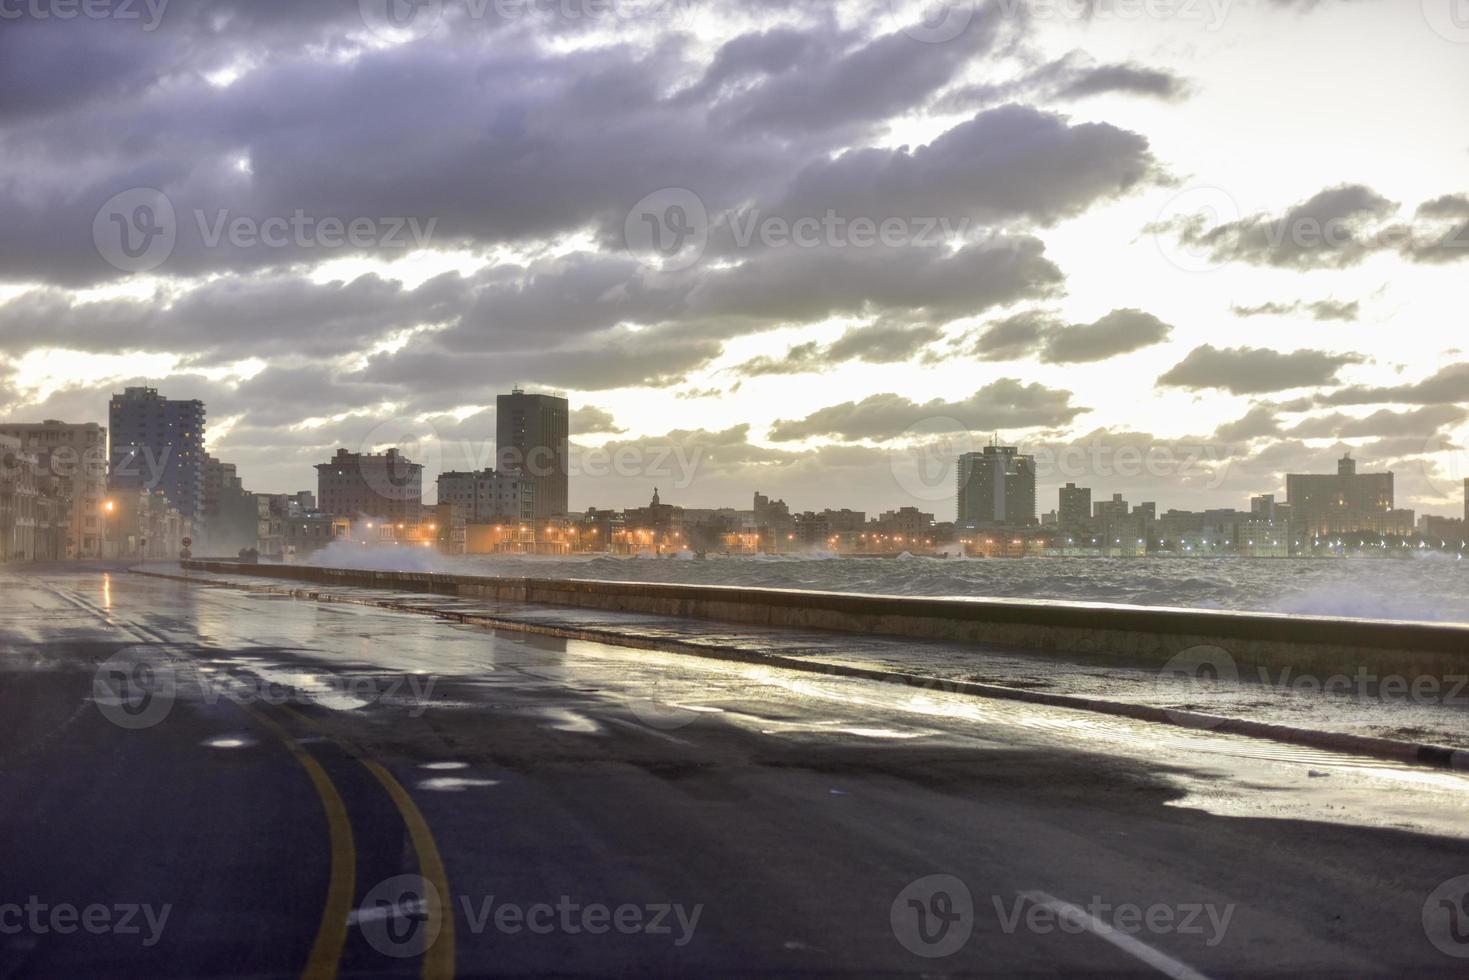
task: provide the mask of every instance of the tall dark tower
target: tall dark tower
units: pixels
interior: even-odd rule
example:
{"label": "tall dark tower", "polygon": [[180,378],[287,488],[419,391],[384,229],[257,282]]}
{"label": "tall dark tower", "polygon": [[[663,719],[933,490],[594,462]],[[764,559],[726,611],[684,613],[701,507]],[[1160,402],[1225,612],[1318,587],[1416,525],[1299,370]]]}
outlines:
{"label": "tall dark tower", "polygon": [[530,480],[534,486],[534,512],[538,523],[567,513],[569,474],[569,406],[566,398],[548,394],[531,394],[517,388],[497,397],[496,439],[497,467],[501,472],[514,473]]}
{"label": "tall dark tower", "polygon": [[163,490],[170,504],[184,517],[193,519],[201,515],[204,486],[204,444],[205,408],[202,401],[166,399],[153,388],[130,387],[122,395],[113,394],[109,408],[109,487],[118,490]]}

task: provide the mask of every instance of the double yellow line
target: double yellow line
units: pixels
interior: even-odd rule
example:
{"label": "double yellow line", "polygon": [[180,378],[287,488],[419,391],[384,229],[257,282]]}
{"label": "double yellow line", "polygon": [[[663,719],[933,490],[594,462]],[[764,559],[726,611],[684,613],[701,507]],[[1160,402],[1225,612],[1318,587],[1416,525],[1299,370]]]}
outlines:
{"label": "double yellow line", "polygon": [[[322,917],[302,974],[304,980],[336,980],[356,891],[356,854],[354,838],[345,803],[328,773],[287,729],[261,709],[247,704],[240,707],[282,743],[306,772],[322,804],[328,826],[330,847],[330,881]],[[436,938],[423,955],[421,973],[422,980],[450,980],[454,975],[455,939],[450,889],[442,858],[426,820],[406,790],[387,769],[349,743],[325,731],[317,722],[287,706],[279,709],[300,722],[324,734],[366,768],[385,789],[407,827],[419,865],[420,874],[432,887],[426,898],[429,934]],[[114,628],[131,632],[143,642],[171,643],[166,636],[140,624],[110,614],[76,595],[37,579],[44,588]]]}
{"label": "double yellow line", "polygon": [[[252,717],[279,739],[306,772],[322,804],[328,826],[330,845],[330,881],[320,924],[302,975],[303,980],[336,980],[356,890],[356,856],[354,839],[345,804],[327,772],[286,728],[258,708],[244,706]],[[349,742],[329,735],[334,742],[361,764],[383,787],[404,821],[415,851],[421,876],[432,886],[426,893],[428,935],[436,937],[423,954],[420,976],[425,980],[448,980],[454,976],[455,940],[449,885],[443,861],[429,826],[410,794],[383,765],[369,758]],[[284,705],[278,710],[319,731],[323,730],[315,721]]]}

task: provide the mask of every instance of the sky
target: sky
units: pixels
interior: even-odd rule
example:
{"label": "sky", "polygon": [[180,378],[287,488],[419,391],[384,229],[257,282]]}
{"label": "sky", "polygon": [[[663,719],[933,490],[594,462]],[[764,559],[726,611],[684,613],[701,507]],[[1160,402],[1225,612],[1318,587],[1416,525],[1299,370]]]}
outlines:
{"label": "sky", "polygon": [[951,3],[662,0],[87,0],[0,4],[0,420],[106,421],[108,395],[133,384],[207,402],[209,448],[260,493],[314,489],[314,466],[336,451],[400,447],[428,473],[492,464],[495,395],[513,386],[563,393],[572,401],[572,508],[640,506],[653,494],[686,507],[747,506],[757,489],[797,509],[917,507],[953,519],[954,457],[997,439],[1037,455],[1040,510],[1053,509],[1062,482],[1182,509],[1245,506],[1253,493],[1283,493],[1286,472],[1329,472],[1348,450],[1364,471],[1393,470],[1399,506],[1458,516],[1469,466],[1469,356],[1462,351],[1469,244],[1469,0],[1001,0]]}

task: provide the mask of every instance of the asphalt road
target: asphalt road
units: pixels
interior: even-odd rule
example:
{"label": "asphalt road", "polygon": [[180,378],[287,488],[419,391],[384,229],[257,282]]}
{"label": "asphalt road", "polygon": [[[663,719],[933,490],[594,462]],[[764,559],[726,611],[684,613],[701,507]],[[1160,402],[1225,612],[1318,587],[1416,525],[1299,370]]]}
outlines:
{"label": "asphalt road", "polygon": [[1009,704],[523,634],[499,634],[371,608],[310,603],[102,571],[0,571],[0,977],[70,977],[895,974],[1220,976],[1463,976],[1469,973],[1469,870],[1469,779],[1241,739]]}

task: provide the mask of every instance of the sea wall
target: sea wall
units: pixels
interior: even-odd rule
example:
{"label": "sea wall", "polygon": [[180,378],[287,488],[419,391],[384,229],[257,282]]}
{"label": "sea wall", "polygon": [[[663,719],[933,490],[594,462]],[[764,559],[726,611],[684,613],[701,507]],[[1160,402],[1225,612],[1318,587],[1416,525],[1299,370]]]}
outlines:
{"label": "sea wall", "polygon": [[1123,659],[1161,665],[1195,647],[1219,647],[1241,668],[1257,667],[1323,678],[1364,673],[1372,677],[1439,678],[1446,682],[1469,673],[1469,627],[1260,613],[1012,599],[907,597],[719,586],[474,576],[189,560],[183,566],[196,570],[277,578],[325,586],[363,587],[711,620],[765,627],[815,629],[930,640],[983,643],[1001,647]]}

